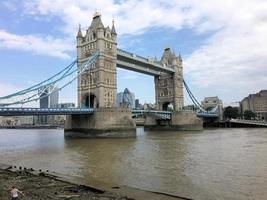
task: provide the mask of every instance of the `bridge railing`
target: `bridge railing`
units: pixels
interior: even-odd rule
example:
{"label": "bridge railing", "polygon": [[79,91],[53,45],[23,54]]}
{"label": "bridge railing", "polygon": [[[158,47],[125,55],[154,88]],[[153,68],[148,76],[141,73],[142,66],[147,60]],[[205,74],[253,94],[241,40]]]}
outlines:
{"label": "bridge railing", "polygon": [[92,112],[95,110],[91,108],[28,108],[10,107],[3,107],[1,108],[0,109],[0,113],[29,113],[27,112],[34,113],[47,113],[51,112],[55,113],[59,112],[57,113],[66,112],[64,113],[71,112]]}

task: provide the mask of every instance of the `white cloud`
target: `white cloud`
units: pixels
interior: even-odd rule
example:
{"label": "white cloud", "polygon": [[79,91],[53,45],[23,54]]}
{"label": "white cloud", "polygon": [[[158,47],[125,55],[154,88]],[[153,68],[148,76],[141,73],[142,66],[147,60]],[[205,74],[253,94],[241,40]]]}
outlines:
{"label": "white cloud", "polygon": [[17,35],[0,29],[0,48],[17,49],[21,50],[28,51],[35,54],[44,55],[65,59],[70,57],[68,53],[69,52],[73,50],[73,45],[67,42],[62,39],[57,39],[49,36],[45,37],[40,37],[32,35]]}
{"label": "white cloud", "polygon": [[[185,58],[184,63],[186,75],[190,77],[194,84],[204,88],[208,88],[212,91],[218,91],[219,95],[224,96],[225,99],[232,101],[238,96],[239,100],[250,93],[254,93],[262,89],[266,89],[267,81],[267,14],[267,2],[261,1],[232,1],[227,3],[227,0],[224,6],[218,4],[212,6],[216,12],[206,12],[207,19],[206,23],[213,27],[214,24],[219,24],[220,26],[216,33],[209,38],[204,45],[196,50],[190,55]],[[204,30],[203,25],[197,26],[194,27]],[[217,11],[216,6],[221,8]],[[195,7],[192,12],[197,8]]]}
{"label": "white cloud", "polygon": [[[60,29],[69,37],[73,39],[76,32],[78,23],[87,28],[91,20],[91,16],[96,9],[103,14],[102,18],[105,25],[110,25],[113,17],[116,21],[116,26],[118,34],[123,35],[134,35],[143,33],[147,30],[154,27],[166,27],[179,30],[185,27],[190,28],[200,34],[212,31],[216,33],[211,35],[204,45],[198,48],[184,59],[184,67],[186,76],[189,76],[192,83],[196,86],[204,88],[211,88],[211,92],[224,88],[220,94],[232,94],[237,90],[242,95],[246,95],[251,92],[255,92],[266,87],[267,79],[266,65],[267,57],[267,4],[266,0],[204,0],[200,1],[196,0],[171,0],[167,1],[161,0],[156,1],[152,0],[129,0],[119,1],[107,0],[103,1],[97,0],[90,0],[90,2],[82,0],[24,0],[24,14],[42,19],[53,16],[59,17],[64,23]],[[25,50],[37,51],[42,54],[60,57],[68,57],[67,50],[74,48],[70,45],[67,45],[60,40],[49,38],[44,39],[32,37],[36,39],[34,43],[30,42],[32,36],[18,36],[19,40],[29,42],[30,45],[26,45]],[[21,48],[21,42],[12,42],[12,38],[17,38],[17,37],[2,30],[0,33],[0,42],[6,47],[14,47]],[[10,36],[8,42],[4,43],[1,34],[6,37]],[[46,44],[50,42],[54,43],[54,47]],[[42,46],[41,50],[33,46]]]}
{"label": "white cloud", "polygon": [[35,1],[27,0],[24,4],[25,9],[24,13],[28,15],[39,16],[56,16],[61,18],[65,23],[62,29],[69,34],[76,34],[78,22],[87,28],[90,22],[92,16],[96,9],[103,14],[103,23],[110,26],[112,18],[116,19],[116,27],[118,31],[118,34],[139,34],[150,28],[157,26],[159,27],[164,26],[168,26],[177,29],[181,28],[182,23],[181,12],[178,4],[176,0],[171,0],[167,3],[162,0],[157,1],[149,0],[140,1],[130,0],[117,3],[111,0],[100,1],[98,0],[90,0],[90,2],[81,0],[39,0]]}

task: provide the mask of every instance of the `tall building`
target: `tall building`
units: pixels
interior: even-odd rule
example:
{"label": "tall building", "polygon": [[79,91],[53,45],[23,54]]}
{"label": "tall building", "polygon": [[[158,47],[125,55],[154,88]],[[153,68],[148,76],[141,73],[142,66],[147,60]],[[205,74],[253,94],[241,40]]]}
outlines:
{"label": "tall building", "polygon": [[267,90],[261,90],[261,91],[255,94],[251,94],[247,97],[244,98],[240,103],[240,108],[242,115],[247,110],[251,111],[255,113],[257,118],[263,120],[267,121]]}
{"label": "tall building", "polygon": [[48,95],[51,89],[51,87],[47,87],[47,88],[41,90],[40,93],[41,93],[40,98],[41,96],[40,101],[40,108],[56,108],[58,104],[59,97],[59,93],[60,92],[56,91],[52,93],[48,96],[45,95]]}
{"label": "tall building", "polygon": [[140,104],[139,99],[135,99],[135,108],[138,109],[140,108]]}
{"label": "tall building", "polygon": [[[50,92],[52,90],[52,86],[49,87],[48,87],[41,89],[42,90],[38,92],[42,93],[40,95],[40,108],[56,108],[58,104],[59,97],[59,93],[60,92],[56,91],[52,93],[48,96],[47,96]],[[55,116],[42,115],[38,115],[34,121],[34,123],[41,124],[50,124],[55,120]],[[55,90],[58,88],[54,88]]]}
{"label": "tall building", "polygon": [[117,107],[124,106],[131,108],[135,108],[135,94],[130,92],[128,88],[125,88],[124,92],[117,93]]}
{"label": "tall building", "polygon": [[43,89],[45,90],[41,89],[43,91],[40,91],[41,95],[40,93],[40,102],[39,100],[40,104],[40,108],[48,108],[49,106],[49,96],[45,96],[48,95],[49,91],[48,92],[48,88]]}

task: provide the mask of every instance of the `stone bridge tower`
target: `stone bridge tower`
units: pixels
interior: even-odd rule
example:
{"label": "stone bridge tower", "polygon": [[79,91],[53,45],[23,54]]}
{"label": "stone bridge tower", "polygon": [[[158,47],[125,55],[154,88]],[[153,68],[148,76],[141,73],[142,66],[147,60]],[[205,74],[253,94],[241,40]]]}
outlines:
{"label": "stone bridge tower", "polygon": [[175,69],[175,73],[171,74],[165,74],[160,76],[156,76],[154,79],[155,83],[155,90],[157,109],[160,110],[169,110],[168,106],[173,107],[174,112],[175,111],[182,110],[183,104],[183,73],[182,60],[180,55],[177,57],[174,52],[172,52],[170,48],[166,48],[161,59],[161,63],[165,66],[171,67]]}
{"label": "stone bridge tower", "polygon": [[104,108],[108,108],[115,107],[116,103],[116,91],[117,87],[116,78],[116,70],[117,48],[117,36],[114,24],[114,20],[110,30],[109,26],[105,27],[102,22],[100,13],[96,12],[93,17],[91,24],[87,30],[85,35],[83,36],[80,26],[78,32],[76,39],[77,39],[77,47],[78,67],[89,57],[97,50],[100,50],[100,55],[95,63],[93,64],[91,69],[81,75],[78,80],[78,107]]}

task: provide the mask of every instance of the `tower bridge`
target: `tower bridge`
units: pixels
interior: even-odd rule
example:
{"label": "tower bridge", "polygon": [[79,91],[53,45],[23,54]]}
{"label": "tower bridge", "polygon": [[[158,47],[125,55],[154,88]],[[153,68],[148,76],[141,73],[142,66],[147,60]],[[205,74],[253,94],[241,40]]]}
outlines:
{"label": "tower bridge", "polygon": [[[197,130],[202,128],[202,121],[197,117],[195,111],[183,111],[183,83],[189,95],[195,105],[199,108],[197,114],[204,117],[210,116],[212,117],[216,116],[216,110],[212,113],[204,110],[198,102],[183,79],[183,69],[181,56],[176,56],[169,47],[164,50],[161,60],[145,58],[137,55],[117,48],[117,34],[113,20],[111,29],[103,25],[100,14],[96,13],[93,18],[91,23],[84,36],[79,25],[77,36],[77,59],[61,71],[48,79],[27,89],[0,98],[0,115],[12,115],[63,114],[68,115],[66,120],[65,131],[66,136],[82,137],[101,136],[130,136],[135,134],[135,124],[133,117],[142,115],[146,117],[145,126],[152,129],[157,128],[176,130]],[[126,108],[116,108],[117,78],[117,67],[149,75],[154,77],[155,89],[155,95],[157,110],[153,111],[130,110]],[[22,105],[50,95],[54,92],[62,89],[75,80],[78,80],[78,108],[66,110],[60,109],[14,108],[13,105]],[[49,87],[52,88],[46,95],[41,95],[44,90]],[[167,109],[169,104],[173,104],[173,111],[169,112]],[[74,66],[77,62],[77,68]]]}

